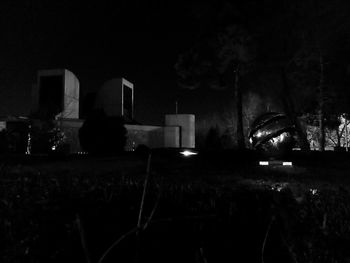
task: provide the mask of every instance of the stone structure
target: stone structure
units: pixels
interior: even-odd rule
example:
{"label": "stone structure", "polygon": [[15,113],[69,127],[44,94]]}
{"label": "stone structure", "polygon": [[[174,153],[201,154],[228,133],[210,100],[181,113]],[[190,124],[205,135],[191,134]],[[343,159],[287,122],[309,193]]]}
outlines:
{"label": "stone structure", "polygon": [[195,116],[191,114],[174,114],[170,115],[166,115],[165,118],[165,126],[168,127],[179,127],[179,134],[170,135],[169,133],[173,133],[175,131],[168,130],[166,135],[165,137],[169,140],[166,144],[172,145],[171,139],[172,140],[176,139],[177,137],[179,141],[178,144],[177,143],[175,147],[188,148],[194,148],[195,146]]}
{"label": "stone structure", "polygon": [[128,151],[132,151],[136,149],[137,146],[141,145],[145,145],[151,148],[157,148],[164,147],[164,128],[161,126],[138,125],[128,125],[128,124],[124,126],[127,130],[127,141],[125,149]]}
{"label": "stone structure", "polygon": [[164,138],[164,147],[167,148],[179,148],[181,144],[180,143],[180,137],[181,127],[179,126],[165,126],[163,130]]}
{"label": "stone structure", "polygon": [[115,78],[117,79],[112,79],[104,83],[97,93],[95,104],[95,108],[99,109],[103,109],[105,113],[109,116],[123,116],[127,120],[133,120],[134,116],[134,88],[132,83],[123,78]]}
{"label": "stone structure", "polygon": [[37,84],[33,86],[32,101],[32,113],[37,114],[43,117],[54,118],[79,119],[79,81],[75,75],[70,71],[66,69],[54,69],[52,70],[42,70],[38,71],[37,80]]}
{"label": "stone structure", "polygon": [[[126,124],[125,127],[127,130],[127,142],[125,148],[126,151],[132,151],[136,149],[140,145],[145,145],[150,148],[180,148],[180,134],[181,126],[162,126],[140,125],[134,125]],[[79,141],[79,129],[83,124],[84,120],[80,119],[59,119],[55,121],[57,126],[64,132],[65,136],[65,142],[70,145],[70,151],[74,153],[82,151]],[[192,146],[187,148],[193,148]]]}
{"label": "stone structure", "polygon": [[[69,147],[71,153],[77,153],[82,151],[79,141],[79,130],[85,121],[79,118],[79,81],[73,73],[65,69],[55,69],[53,70],[42,70],[38,72],[37,80],[37,84],[33,86],[32,101],[32,112],[37,113],[39,117],[42,117],[54,119],[56,125],[65,135],[65,142]],[[177,115],[166,115],[165,126],[136,125],[126,124],[127,134],[127,141],[126,150],[130,151],[135,149],[139,145],[145,145],[151,148],[177,148],[182,147],[193,148],[195,145],[194,115],[182,114]],[[93,109],[101,109],[109,116],[122,116],[128,123],[134,120],[134,85],[130,82],[123,78],[116,78],[105,82],[102,87],[98,90]]]}

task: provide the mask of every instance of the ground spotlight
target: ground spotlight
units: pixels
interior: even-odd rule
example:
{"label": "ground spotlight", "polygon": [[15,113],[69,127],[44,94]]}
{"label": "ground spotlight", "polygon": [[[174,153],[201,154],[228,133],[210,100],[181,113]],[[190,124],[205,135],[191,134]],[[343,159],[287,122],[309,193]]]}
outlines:
{"label": "ground spotlight", "polygon": [[191,156],[196,155],[199,153],[191,150],[184,150],[179,153],[186,157],[190,157]]}

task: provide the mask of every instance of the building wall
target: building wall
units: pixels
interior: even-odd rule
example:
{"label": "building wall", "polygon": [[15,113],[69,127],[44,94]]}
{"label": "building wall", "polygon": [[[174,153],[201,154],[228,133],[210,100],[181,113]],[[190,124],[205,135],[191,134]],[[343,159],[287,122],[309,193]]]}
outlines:
{"label": "building wall", "polygon": [[62,97],[62,111],[59,116],[63,118],[78,119],[79,117],[79,100],[80,92],[79,81],[77,77],[70,71],[66,69],[51,69],[49,70],[42,70],[38,71],[37,79],[37,83],[32,86],[32,106],[31,112],[34,113],[40,111],[40,101],[41,77],[48,76],[62,76],[63,80],[62,91],[63,96]]}
{"label": "building wall", "polygon": [[[133,120],[134,118],[134,87],[133,83],[130,82],[123,78],[122,79],[122,93],[123,91],[122,100],[122,116],[126,116],[128,119]],[[129,104],[127,100],[126,101],[127,94],[124,94],[124,90],[123,86],[126,86],[130,91],[131,89],[131,105],[126,105],[127,102]],[[128,107],[129,109],[130,107],[130,112],[126,112]]]}
{"label": "building wall", "polygon": [[[58,110],[54,110],[55,120],[58,127],[65,135],[65,140],[70,146],[70,151],[73,153],[82,151],[79,141],[79,130],[83,124],[84,120],[79,119],[79,99],[80,93],[79,80],[73,73],[66,69],[55,69],[51,70],[38,70],[37,83],[32,86],[32,113],[40,112],[40,81],[42,76],[62,76],[63,80],[62,89],[62,93],[59,92],[60,85],[53,85],[59,81],[55,81],[45,86],[51,91],[50,87],[56,86],[55,90],[59,95],[63,95],[62,103]],[[186,114],[181,114],[177,115],[166,115],[166,126],[132,125],[125,125],[127,132],[127,143],[126,150],[133,150],[139,145],[143,144],[151,148],[172,147],[186,147],[191,148],[195,147],[195,120],[194,115]],[[123,78],[117,78],[105,82],[98,92],[96,97],[94,109],[103,109],[107,116],[123,116],[128,120],[133,120],[134,98],[134,87],[132,83]],[[131,106],[125,107],[126,100],[125,100],[123,85],[129,88],[125,92],[131,92]],[[46,93],[44,97],[51,94],[45,102],[55,101],[57,104],[60,100],[60,96],[53,96],[55,93]],[[51,107],[47,111],[45,107],[41,107],[45,112],[52,112]],[[129,112],[129,116],[124,116],[125,110]],[[56,111],[61,112],[56,115]],[[130,104],[130,97],[128,101]],[[47,105],[53,105],[48,103]]]}
{"label": "building wall", "polygon": [[165,126],[176,127],[180,127],[180,147],[187,148],[194,148],[195,146],[195,116],[191,114],[174,114],[170,115],[166,115],[165,118]]}
{"label": "building wall", "polygon": [[74,119],[78,119],[79,117],[79,100],[80,86],[78,78],[70,71],[65,69],[64,72],[64,109],[61,117],[66,118]]}
{"label": "building wall", "polygon": [[[139,145],[145,145],[151,148],[159,148],[164,147],[164,127],[158,126],[136,125],[124,125],[127,130],[127,141],[126,145],[125,150],[130,151],[134,150]],[[84,120],[78,119],[61,119],[56,121],[56,125],[64,132],[65,136],[65,142],[69,144],[71,153],[75,153],[83,151],[80,145],[79,140],[79,129],[83,124]]]}
{"label": "building wall", "polygon": [[164,147],[164,128],[160,126],[135,125],[125,125],[125,126],[127,130],[127,140],[126,149],[127,151],[134,150],[139,145],[145,145],[151,148],[157,148]]}
{"label": "building wall", "polygon": [[[131,108],[133,112],[133,99],[134,95],[133,88],[133,84],[130,82],[122,78],[117,79],[113,79],[106,82],[103,85],[98,91],[95,104],[95,108],[99,109],[103,109],[105,113],[109,116],[124,116],[124,108],[123,85],[124,85],[131,89],[132,95],[132,102]],[[133,113],[132,111],[129,119],[133,119]]]}
{"label": "building wall", "polygon": [[6,125],[7,127],[6,122],[6,121],[0,121],[0,131],[6,130]]}
{"label": "building wall", "polygon": [[164,129],[164,147],[167,148],[179,148],[180,146],[180,127],[178,126],[165,126]]}

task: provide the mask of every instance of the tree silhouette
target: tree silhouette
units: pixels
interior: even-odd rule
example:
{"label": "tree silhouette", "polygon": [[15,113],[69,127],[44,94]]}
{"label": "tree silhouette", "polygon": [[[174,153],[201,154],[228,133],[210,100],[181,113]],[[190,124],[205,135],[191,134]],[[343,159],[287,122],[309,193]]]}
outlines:
{"label": "tree silhouette", "polygon": [[242,89],[240,79],[249,71],[253,64],[255,52],[254,40],[247,30],[240,26],[234,24],[230,24],[219,29],[187,52],[183,53],[179,58],[175,67],[179,77],[180,85],[186,88],[194,89],[196,88],[207,87],[215,89],[224,89],[231,88],[233,101],[235,106],[236,126],[236,141],[239,149],[245,148],[243,124],[242,95]]}
{"label": "tree silhouette", "polygon": [[6,129],[4,129],[0,131],[0,154],[4,154],[9,152],[9,140],[8,136],[9,137],[8,133]]}
{"label": "tree silhouette", "polygon": [[92,154],[99,155],[112,155],[120,153],[124,151],[124,147],[126,143],[126,135],[127,131],[124,125],[124,120],[120,117],[112,117],[108,116],[101,110],[94,110],[90,115],[85,121],[79,131],[79,137],[80,143],[83,149],[88,152]]}
{"label": "tree silhouette", "polygon": [[350,25],[347,16],[347,6],[343,0],[327,1],[322,0],[318,1],[306,0],[298,7],[297,11],[299,19],[303,26],[299,27],[298,31],[300,46],[295,55],[291,65],[290,73],[291,79],[298,88],[308,91],[310,101],[314,96],[315,107],[307,111],[313,111],[318,117],[320,151],[324,151],[326,139],[325,135],[331,114],[339,115],[344,112],[345,108],[340,106],[339,102],[345,91],[341,86],[343,87],[344,75],[334,74],[335,70],[339,72],[341,68],[348,65],[341,65],[338,53],[342,48],[340,44],[350,37],[347,32]]}
{"label": "tree silhouette", "polygon": [[205,12],[200,12],[199,28],[200,34],[196,43],[179,57],[176,67],[181,86],[193,89],[202,87],[221,88],[231,87],[235,104],[237,138],[237,143],[241,148],[242,132],[241,124],[242,94],[250,90],[274,99],[279,108],[292,120],[298,135],[298,143],[304,151],[310,149],[306,134],[306,127],[302,119],[303,115],[312,113],[318,116],[318,122],[320,133],[321,151],[324,147],[326,122],[330,115],[349,112],[350,93],[347,88],[348,84],[349,63],[346,59],[350,53],[349,36],[350,21],[347,15],[350,11],[347,1],[341,0],[330,1],[326,0],[313,0],[297,1],[279,0],[260,1],[254,0],[230,4],[227,0],[207,7]]}

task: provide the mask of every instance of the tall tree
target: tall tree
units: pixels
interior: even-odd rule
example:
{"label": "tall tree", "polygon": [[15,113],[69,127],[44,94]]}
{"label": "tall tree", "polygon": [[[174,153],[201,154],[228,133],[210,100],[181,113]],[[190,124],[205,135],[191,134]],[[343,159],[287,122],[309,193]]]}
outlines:
{"label": "tall tree", "polygon": [[[243,27],[235,25],[231,25],[227,27],[219,34],[216,48],[218,57],[219,72],[224,75],[233,76],[233,84],[231,84],[233,88],[233,98],[235,107],[236,123],[236,127],[237,145],[239,149],[245,148],[245,144],[243,124],[242,86],[240,83],[240,78],[247,74],[248,71],[252,69],[255,56],[255,47],[253,37]],[[229,79],[228,84],[231,83]]]}
{"label": "tall tree", "polygon": [[276,96],[281,103],[285,112],[293,122],[297,132],[300,146],[304,150],[309,150],[309,145],[307,139],[305,128],[302,126],[298,117],[298,110],[295,101],[296,96],[293,91],[293,83],[290,82],[288,68],[294,57],[299,47],[298,38],[298,27],[296,11],[297,3],[285,0],[275,1],[270,0],[259,5],[260,12],[254,21],[260,23],[254,25],[257,31],[259,42],[259,54],[257,59],[259,71],[262,81],[270,79],[265,76],[274,75],[279,84],[279,88],[272,90],[279,96]]}
{"label": "tall tree", "polygon": [[261,5],[261,14],[259,18],[262,24],[258,28],[260,35],[258,61],[263,71],[272,72],[280,76],[282,83],[280,92],[285,111],[293,121],[297,130],[301,147],[305,150],[309,149],[305,128],[301,125],[300,117],[303,113],[313,111],[317,112],[320,134],[321,149],[324,149],[324,135],[325,121],[330,100],[335,95],[331,92],[334,87],[330,87],[329,75],[331,54],[337,49],[336,43],[341,35],[349,28],[349,22],[346,17],[347,7],[346,2],[342,0],[329,1],[321,0],[290,1],[286,0],[276,1],[271,0]]}
{"label": "tall tree", "polygon": [[231,92],[235,107],[236,127],[236,139],[237,147],[241,149],[245,147],[243,124],[242,95],[242,88],[240,80],[249,70],[252,66],[255,54],[253,37],[242,26],[231,24],[219,29],[211,35],[207,37],[188,52],[181,55],[175,67],[180,78],[181,85],[191,88],[196,88],[206,86],[217,89],[232,88]]}
{"label": "tall tree", "polygon": [[294,79],[294,83],[299,84],[304,81],[304,88],[314,91],[313,96],[316,94],[316,109],[318,118],[319,132],[319,147],[322,152],[325,148],[325,136],[326,120],[330,118],[328,115],[332,113],[332,104],[337,103],[336,96],[336,91],[340,89],[334,86],[339,85],[339,81],[334,82],[331,78],[335,76],[331,75],[332,67],[340,68],[338,67],[335,55],[339,49],[339,40],[349,37],[347,32],[350,25],[347,16],[347,4],[341,0],[329,1],[321,0],[317,1],[311,0],[304,0],[297,8],[299,20],[302,24],[298,29],[300,45],[294,56],[294,73],[299,72],[298,77]]}
{"label": "tall tree", "polygon": [[[180,56],[176,68],[181,80],[193,89],[203,86],[218,87],[228,86],[232,88],[232,92],[235,102],[235,110],[237,117],[237,139],[240,146],[241,135],[240,120],[241,99],[243,83],[250,88],[255,85],[255,89],[261,88],[260,93],[275,93],[271,96],[282,105],[285,112],[293,122],[297,131],[301,148],[309,151],[309,145],[306,134],[306,128],[301,121],[302,114],[313,112],[317,113],[320,133],[321,148],[324,149],[324,134],[325,120],[330,113],[335,112],[334,108],[343,109],[343,113],[346,107],[333,107],[338,103],[340,91],[345,91],[343,85],[335,73],[340,66],[336,64],[344,57],[344,52],[338,51],[343,48],[349,50],[348,45],[343,43],[341,48],[338,41],[348,31],[350,21],[347,17],[348,5],[345,0],[335,0],[331,2],[326,0],[307,0],[303,1],[275,0],[260,1],[256,0],[251,0],[237,3],[224,8],[224,12],[216,4],[216,9],[204,8],[200,16],[207,13],[211,14],[207,24],[201,27],[206,34],[193,47],[190,51]],[[226,14],[219,19],[215,19],[214,13]],[[247,78],[247,73],[252,67],[254,63],[254,72]],[[342,68],[348,62],[342,61]],[[276,83],[270,82],[277,79]]]}

